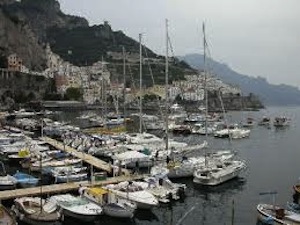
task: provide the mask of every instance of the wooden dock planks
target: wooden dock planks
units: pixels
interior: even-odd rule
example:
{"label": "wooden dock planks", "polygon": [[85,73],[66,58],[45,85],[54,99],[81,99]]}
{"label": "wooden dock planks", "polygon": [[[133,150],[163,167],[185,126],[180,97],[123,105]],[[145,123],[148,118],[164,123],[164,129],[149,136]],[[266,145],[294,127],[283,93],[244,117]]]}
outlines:
{"label": "wooden dock planks", "polygon": [[108,178],[105,180],[101,181],[87,182],[89,181],[74,182],[58,184],[46,185],[30,188],[17,189],[13,190],[0,191],[0,201],[3,200],[12,199],[25,196],[41,196],[41,192],[44,195],[50,194],[54,194],[65,193],[65,192],[77,190],[80,186],[98,186],[125,181],[140,179],[144,178],[147,175],[137,175],[133,176],[123,176]]}
{"label": "wooden dock planks", "polygon": [[[72,154],[74,156],[81,159],[87,163],[88,163],[99,169],[106,171],[110,173],[112,172],[112,169],[110,164],[91,155],[87,154],[83,152],[80,152],[75,149],[74,149],[69,146],[63,144],[63,143],[51,138],[47,137],[42,137],[41,139],[47,143],[53,146],[58,149],[65,151]],[[127,175],[130,174],[130,170],[122,168],[122,172]]]}

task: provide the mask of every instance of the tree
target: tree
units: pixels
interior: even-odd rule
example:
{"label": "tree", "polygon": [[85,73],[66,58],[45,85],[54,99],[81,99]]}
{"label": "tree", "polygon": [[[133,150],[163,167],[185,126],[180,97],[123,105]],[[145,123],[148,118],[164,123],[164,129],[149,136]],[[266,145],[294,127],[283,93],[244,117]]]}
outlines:
{"label": "tree", "polygon": [[82,99],[82,93],[80,88],[71,87],[67,89],[66,92],[66,98],[69,100],[78,100]]}

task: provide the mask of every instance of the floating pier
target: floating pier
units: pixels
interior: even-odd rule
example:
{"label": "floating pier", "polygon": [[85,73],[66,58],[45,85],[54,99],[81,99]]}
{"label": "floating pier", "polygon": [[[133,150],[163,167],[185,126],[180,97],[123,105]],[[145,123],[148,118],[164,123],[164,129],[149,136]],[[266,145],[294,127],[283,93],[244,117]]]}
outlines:
{"label": "floating pier", "polygon": [[[73,148],[69,146],[63,144],[63,143],[51,138],[47,137],[41,137],[41,141],[42,140],[56,148],[69,153],[76,157],[81,159],[87,163],[99,169],[106,171],[110,173],[112,172],[112,168],[110,164],[93,156],[89,154],[83,153],[85,152],[80,152]],[[123,174],[128,175],[130,174],[130,170],[122,168],[121,171]]]}
{"label": "floating pier", "polygon": [[90,182],[88,181],[72,182],[68,183],[56,184],[46,185],[29,188],[26,188],[10,190],[0,191],[0,201],[3,200],[12,199],[20,197],[29,196],[40,196],[42,192],[43,195],[52,194],[65,193],[65,192],[77,190],[79,187],[98,186],[104,185],[126,181],[141,179],[145,177],[147,175],[131,175],[129,176],[121,176],[109,178],[106,179],[101,181],[94,181]]}

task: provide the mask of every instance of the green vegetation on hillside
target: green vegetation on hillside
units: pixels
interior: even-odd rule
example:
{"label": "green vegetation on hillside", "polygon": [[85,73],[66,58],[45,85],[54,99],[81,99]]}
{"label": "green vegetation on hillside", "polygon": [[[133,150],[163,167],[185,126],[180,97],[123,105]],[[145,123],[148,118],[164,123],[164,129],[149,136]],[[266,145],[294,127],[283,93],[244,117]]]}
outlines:
{"label": "green vegetation on hillside", "polygon": [[[53,27],[48,30],[47,35],[52,50],[59,55],[64,59],[78,66],[89,65],[93,64],[95,62],[100,61],[103,56],[105,61],[111,61],[110,57],[106,56],[108,51],[115,52],[122,52],[122,47],[124,46],[127,52],[137,52],[139,48],[139,44],[134,40],[126,36],[123,32],[119,31],[113,32],[108,22],[103,25],[88,27],[79,27],[71,29],[64,29],[56,27]],[[154,57],[155,55],[152,51],[148,49],[149,57]]]}

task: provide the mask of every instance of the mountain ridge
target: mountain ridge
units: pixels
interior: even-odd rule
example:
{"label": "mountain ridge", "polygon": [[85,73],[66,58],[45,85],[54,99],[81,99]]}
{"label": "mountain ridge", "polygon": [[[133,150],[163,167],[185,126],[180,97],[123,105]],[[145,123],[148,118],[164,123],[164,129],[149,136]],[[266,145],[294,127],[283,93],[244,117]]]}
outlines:
{"label": "mountain ridge", "polygon": [[[265,105],[300,105],[300,91],[297,87],[285,84],[270,84],[267,79],[259,76],[255,77],[238,73],[232,69],[227,65],[223,63],[218,62],[210,58],[207,58],[207,64],[208,70],[216,76],[221,79],[225,82],[239,86],[244,94],[255,93],[261,100]],[[203,55],[199,54],[189,54],[184,56],[179,56],[180,59],[186,61],[189,65],[198,70],[203,70],[204,66],[203,59]]]}

